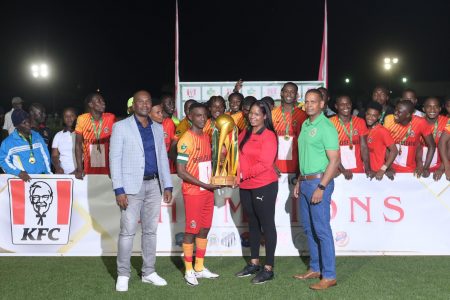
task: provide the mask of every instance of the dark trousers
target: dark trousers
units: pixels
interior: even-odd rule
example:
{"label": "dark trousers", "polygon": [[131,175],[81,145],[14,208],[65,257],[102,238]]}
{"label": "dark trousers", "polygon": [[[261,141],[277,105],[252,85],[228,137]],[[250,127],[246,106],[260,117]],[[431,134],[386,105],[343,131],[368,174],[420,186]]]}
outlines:
{"label": "dark trousers", "polygon": [[275,224],[275,206],[278,190],[278,181],[259,188],[253,189],[240,189],[240,199],[245,212],[249,219],[249,224],[251,255],[251,259],[259,259],[259,255],[261,235],[263,232],[265,237],[266,259],[266,265],[274,266],[274,258],[277,240],[277,234]]}

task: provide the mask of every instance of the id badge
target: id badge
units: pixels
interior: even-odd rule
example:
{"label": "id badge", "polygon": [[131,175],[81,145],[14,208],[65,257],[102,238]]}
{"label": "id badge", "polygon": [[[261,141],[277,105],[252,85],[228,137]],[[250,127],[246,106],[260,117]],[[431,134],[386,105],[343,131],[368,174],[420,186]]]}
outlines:
{"label": "id badge", "polygon": [[90,166],[93,167],[106,167],[106,161],[105,144],[91,144],[90,147]]}
{"label": "id badge", "polygon": [[[209,184],[210,182],[212,172],[212,168],[211,161],[207,161],[203,162],[199,162],[198,164],[199,174],[199,181]],[[205,190],[205,189],[200,187],[200,190]]]}
{"label": "id badge", "polygon": [[355,151],[355,146],[353,146],[351,150],[349,145],[342,145],[344,146],[340,146],[340,150],[341,162],[344,168],[347,169],[354,169],[357,167]]}
{"label": "id badge", "polygon": [[407,165],[408,152],[409,148],[408,146],[396,144],[396,146],[398,150],[398,154],[394,161],[395,164],[399,166],[406,167]]}
{"label": "id badge", "polygon": [[287,139],[285,136],[278,136],[278,160],[292,160],[293,144],[293,137],[291,136],[290,135]]}
{"label": "id badge", "polygon": [[[430,168],[433,167],[435,167],[437,164],[437,157],[438,151],[437,148],[433,155],[432,162],[431,160]],[[427,154],[428,152],[428,147],[425,147],[424,145],[423,150],[422,162],[425,163]]]}

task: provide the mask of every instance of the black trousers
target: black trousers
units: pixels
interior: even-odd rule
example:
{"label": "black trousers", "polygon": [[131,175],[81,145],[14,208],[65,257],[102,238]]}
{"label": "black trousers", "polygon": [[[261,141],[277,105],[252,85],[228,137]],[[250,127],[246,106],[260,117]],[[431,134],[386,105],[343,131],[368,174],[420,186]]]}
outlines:
{"label": "black trousers", "polygon": [[251,255],[251,259],[259,259],[259,254],[261,235],[263,232],[265,237],[266,259],[265,265],[274,266],[274,257],[277,240],[277,234],[275,224],[275,206],[278,190],[278,181],[259,188],[253,189],[240,189],[240,199],[245,212],[249,219],[249,224]]}

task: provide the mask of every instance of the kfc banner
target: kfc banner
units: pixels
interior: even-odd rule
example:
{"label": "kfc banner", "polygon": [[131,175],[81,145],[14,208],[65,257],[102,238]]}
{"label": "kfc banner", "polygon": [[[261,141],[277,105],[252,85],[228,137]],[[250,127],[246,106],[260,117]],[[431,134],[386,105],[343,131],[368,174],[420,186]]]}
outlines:
{"label": "kfc banner", "polygon": [[[116,255],[120,218],[120,211],[116,203],[110,180],[107,176],[99,175],[86,176],[83,180],[76,180],[73,176],[61,175],[36,175],[29,184],[9,175],[0,175],[0,255],[62,255],[79,256]],[[337,255],[450,255],[450,227],[444,224],[450,224],[450,183],[443,178],[437,183],[430,179],[417,179],[411,174],[397,174],[395,180],[371,181],[362,174],[355,174],[353,180],[347,181],[341,176],[337,178],[331,204],[332,226]],[[213,224],[208,239],[207,256],[237,256],[249,254],[249,238],[247,218],[242,210],[238,189],[225,188],[216,192]],[[291,173],[280,176],[275,218],[278,236],[276,256],[295,256],[309,253],[298,212],[298,201],[292,197],[294,177]],[[174,190],[174,201],[168,204],[162,203],[157,236],[158,240],[157,255],[178,255],[183,252],[181,246],[184,229],[184,210],[179,178],[173,174]],[[140,229],[134,241],[133,253],[140,255]],[[261,239],[261,249],[264,254],[264,239]]]}

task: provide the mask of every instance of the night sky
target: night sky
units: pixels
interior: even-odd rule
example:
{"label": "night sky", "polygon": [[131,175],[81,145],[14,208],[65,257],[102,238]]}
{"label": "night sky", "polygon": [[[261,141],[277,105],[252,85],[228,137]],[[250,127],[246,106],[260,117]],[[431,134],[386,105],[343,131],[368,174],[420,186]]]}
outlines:
{"label": "night sky", "polygon": [[[3,41],[0,50],[0,94],[2,106],[9,111],[11,96],[21,96],[28,104],[40,100],[51,112],[53,105],[59,110],[66,106],[82,107],[83,97],[99,88],[107,102],[107,110],[124,115],[126,101],[137,89],[147,89],[157,97],[164,89],[172,89],[174,78],[174,58],[175,0],[158,1],[110,3],[49,6],[36,1],[31,4],[0,4],[1,20],[0,35]],[[180,1],[180,76],[182,81],[234,81],[240,78],[250,81],[269,80],[316,80],[319,66],[323,25],[323,1]],[[332,93],[347,91],[356,95],[368,95],[375,84],[389,82],[382,68],[383,57],[387,55],[399,57],[400,61],[390,79],[392,86],[404,75],[411,81],[450,81],[450,1],[328,1],[329,51],[329,85]],[[52,70],[49,82],[38,82],[29,75],[31,62],[46,60]],[[344,85],[344,77],[352,79],[349,87]]]}

